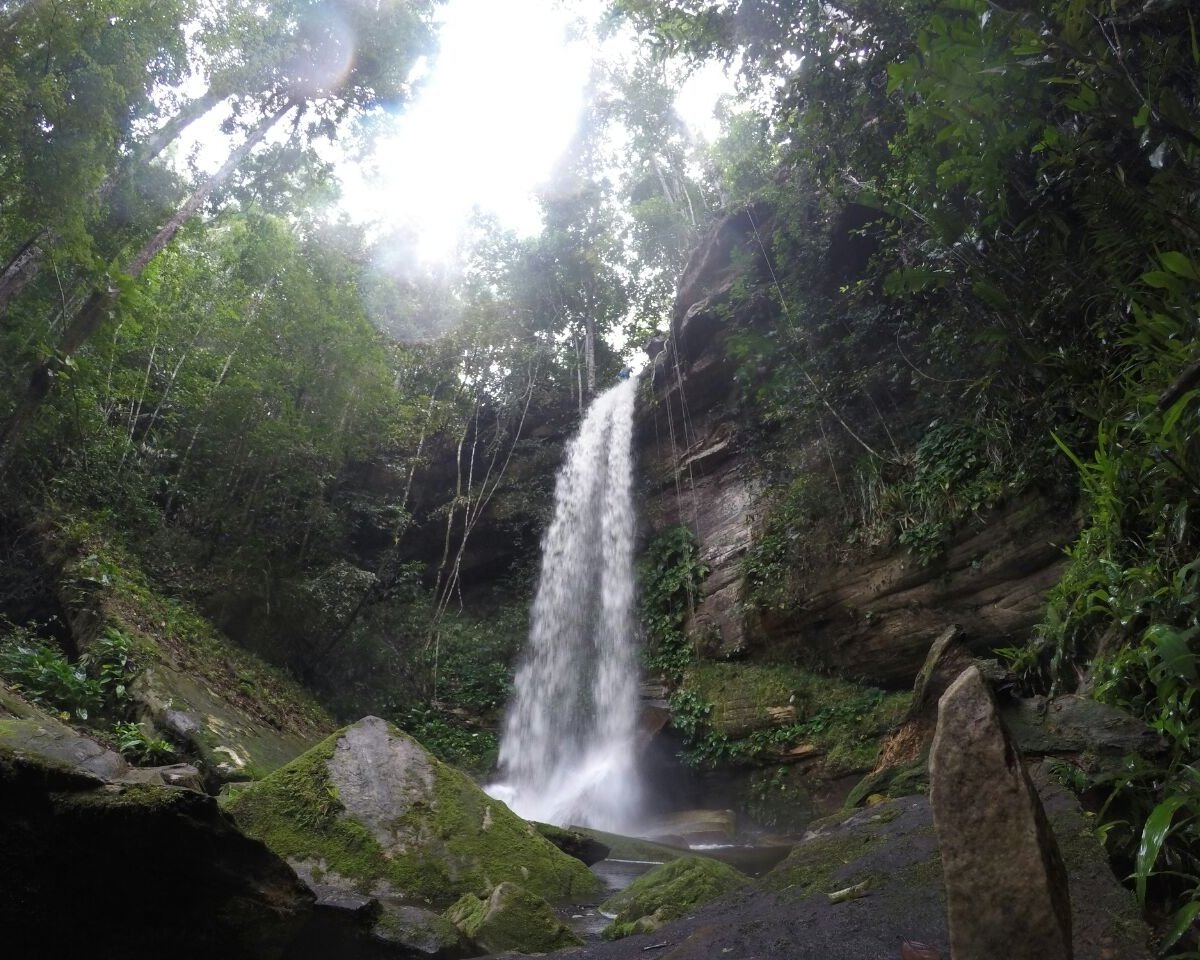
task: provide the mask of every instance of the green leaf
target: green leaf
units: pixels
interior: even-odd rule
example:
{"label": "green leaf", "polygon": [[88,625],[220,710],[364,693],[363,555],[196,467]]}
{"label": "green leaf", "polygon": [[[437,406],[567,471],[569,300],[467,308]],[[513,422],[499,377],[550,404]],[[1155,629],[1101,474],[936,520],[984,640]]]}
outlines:
{"label": "green leaf", "polygon": [[1160,255],[1160,260],[1164,267],[1172,273],[1193,280],[1200,280],[1200,274],[1191,258],[1178,251],[1168,251]]}
{"label": "green leaf", "polygon": [[1170,433],[1185,410],[1195,398],[1196,391],[1189,391],[1170,407],[1164,416],[1161,433],[1164,437]]}
{"label": "green leaf", "polygon": [[1160,289],[1176,289],[1178,285],[1175,276],[1170,273],[1159,271],[1151,271],[1142,274],[1141,279],[1149,286]]}
{"label": "green leaf", "polygon": [[1174,794],[1155,807],[1147,819],[1142,832],[1137,855],[1135,871],[1135,886],[1138,903],[1144,906],[1145,902],[1147,880],[1153,871],[1153,866],[1157,860],[1163,844],[1170,832],[1172,821],[1175,814],[1190,798],[1183,794]]}
{"label": "green leaf", "polygon": [[1165,675],[1181,677],[1190,683],[1196,683],[1200,678],[1197,669],[1197,656],[1190,648],[1190,641],[1196,634],[1196,628],[1184,631],[1165,624],[1155,624],[1146,629],[1145,639],[1154,645],[1157,654],[1161,662],[1161,668]]}
{"label": "green leaf", "polygon": [[1174,945],[1179,939],[1192,925],[1200,912],[1200,900],[1194,900],[1186,904],[1173,915],[1170,926],[1160,946],[1160,950],[1164,951]]}
{"label": "green leaf", "polygon": [[1084,464],[1081,460],[1053,430],[1051,436],[1055,443],[1070,460],[1076,468],[1082,472],[1086,469]]}

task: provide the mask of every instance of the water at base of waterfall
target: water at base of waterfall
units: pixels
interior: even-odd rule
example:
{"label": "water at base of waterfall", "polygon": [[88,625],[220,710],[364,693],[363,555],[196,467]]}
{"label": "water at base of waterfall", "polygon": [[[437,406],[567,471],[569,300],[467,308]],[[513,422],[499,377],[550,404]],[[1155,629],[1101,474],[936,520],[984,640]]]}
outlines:
{"label": "water at base of waterfall", "polygon": [[634,759],[638,711],[638,669],[634,603],[633,545],[635,523],[632,489],[632,424],[637,377],[619,383],[595,399],[569,449],[557,481],[555,515],[544,542],[541,571],[532,613],[529,640],[515,678],[515,688],[500,743],[500,780],[486,789],[525,818],[561,825],[576,824],[616,831],[630,828],[636,823],[640,799]]}

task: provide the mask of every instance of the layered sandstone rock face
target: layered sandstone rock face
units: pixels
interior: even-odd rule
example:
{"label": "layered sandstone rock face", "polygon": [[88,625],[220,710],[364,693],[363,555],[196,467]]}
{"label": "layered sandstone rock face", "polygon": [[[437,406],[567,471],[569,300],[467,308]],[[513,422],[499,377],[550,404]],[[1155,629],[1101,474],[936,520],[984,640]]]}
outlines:
{"label": "layered sandstone rock face", "polygon": [[[689,627],[701,655],[716,658],[747,657],[807,663],[874,684],[905,688],[912,684],[934,640],[950,625],[960,625],[962,642],[975,654],[1022,641],[1040,617],[1044,595],[1060,576],[1064,548],[1074,537],[1078,524],[1072,513],[1032,492],[976,516],[955,531],[939,559],[926,565],[902,544],[852,545],[815,541],[797,600],[786,608],[746,614],[743,560],[763,515],[764,472],[756,457],[753,437],[759,429],[742,399],[729,349],[730,337],[766,326],[773,315],[770,275],[759,240],[769,229],[770,210],[756,207],[740,210],[719,223],[693,257],[680,283],[670,337],[653,362],[640,408],[637,440],[645,507],[643,521],[652,533],[680,523],[693,529],[710,570]],[[832,486],[827,448],[815,423],[811,443],[793,451],[795,462],[811,468],[814,485]]]}

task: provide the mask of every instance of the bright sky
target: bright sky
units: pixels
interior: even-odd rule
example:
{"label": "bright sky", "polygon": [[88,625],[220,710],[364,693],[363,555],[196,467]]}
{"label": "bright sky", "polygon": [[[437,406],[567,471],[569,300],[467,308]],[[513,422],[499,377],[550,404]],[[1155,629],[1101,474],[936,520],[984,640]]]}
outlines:
{"label": "bright sky", "polygon": [[[629,38],[611,40],[603,53],[592,39],[580,39],[579,21],[595,22],[607,7],[607,0],[449,0],[441,9],[440,49],[415,97],[399,116],[382,125],[370,157],[350,164],[337,146],[323,151],[337,166],[344,192],[341,206],[357,221],[379,223],[384,229],[409,225],[419,239],[418,255],[430,264],[450,258],[473,207],[494,214],[503,225],[523,235],[535,234],[541,226],[535,191],[548,177],[574,132],[592,66],[597,58],[629,50]],[[696,133],[711,138],[717,132],[712,110],[718,97],[732,88],[719,67],[708,67],[690,80],[681,92],[676,108]],[[229,146],[218,130],[221,117],[214,115],[190,128],[178,154],[183,157],[195,146],[200,166],[211,171],[222,162]],[[197,76],[193,81],[199,93],[205,82]]]}
{"label": "bright sky", "polygon": [[[606,7],[604,0],[578,0],[563,7],[553,0],[450,0],[444,8],[439,55],[416,100],[395,122],[395,131],[377,140],[373,165],[340,171],[345,186],[344,206],[355,219],[411,223],[417,231],[421,258],[438,261],[449,255],[473,207],[494,213],[502,224],[527,236],[541,227],[534,191],[545,181],[573,134],[597,48],[573,37],[572,25],[581,17],[594,18]],[[719,69],[705,71],[686,86],[678,106],[686,119],[698,132],[713,135],[712,111],[717,97],[729,87]]]}

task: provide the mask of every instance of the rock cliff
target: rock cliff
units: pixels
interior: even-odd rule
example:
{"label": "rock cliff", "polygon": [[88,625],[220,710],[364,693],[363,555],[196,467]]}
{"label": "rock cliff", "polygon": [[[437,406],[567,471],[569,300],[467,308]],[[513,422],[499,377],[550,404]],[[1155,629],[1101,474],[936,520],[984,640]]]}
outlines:
{"label": "rock cliff", "polygon": [[[750,612],[744,604],[747,587],[743,559],[759,533],[770,481],[758,454],[763,429],[746,397],[746,369],[739,370],[731,351],[731,339],[748,331],[766,330],[778,312],[770,265],[760,237],[770,234],[771,210],[754,205],[735,212],[716,225],[691,259],[680,284],[668,341],[654,359],[639,417],[638,442],[650,534],[681,523],[693,529],[710,570],[689,627],[702,655],[722,659],[746,657],[799,663],[888,687],[910,687],[934,639],[950,624],[960,624],[967,647],[978,654],[1022,639],[1040,617],[1044,594],[1061,573],[1063,550],[1078,528],[1073,512],[1034,490],[979,511],[955,528],[937,559],[927,563],[893,537],[852,544],[834,524],[790,532],[808,538],[802,587],[788,606]],[[815,487],[834,487],[854,454],[813,424],[810,436],[787,455]],[[829,218],[825,274],[838,276],[852,232],[846,215]]]}

